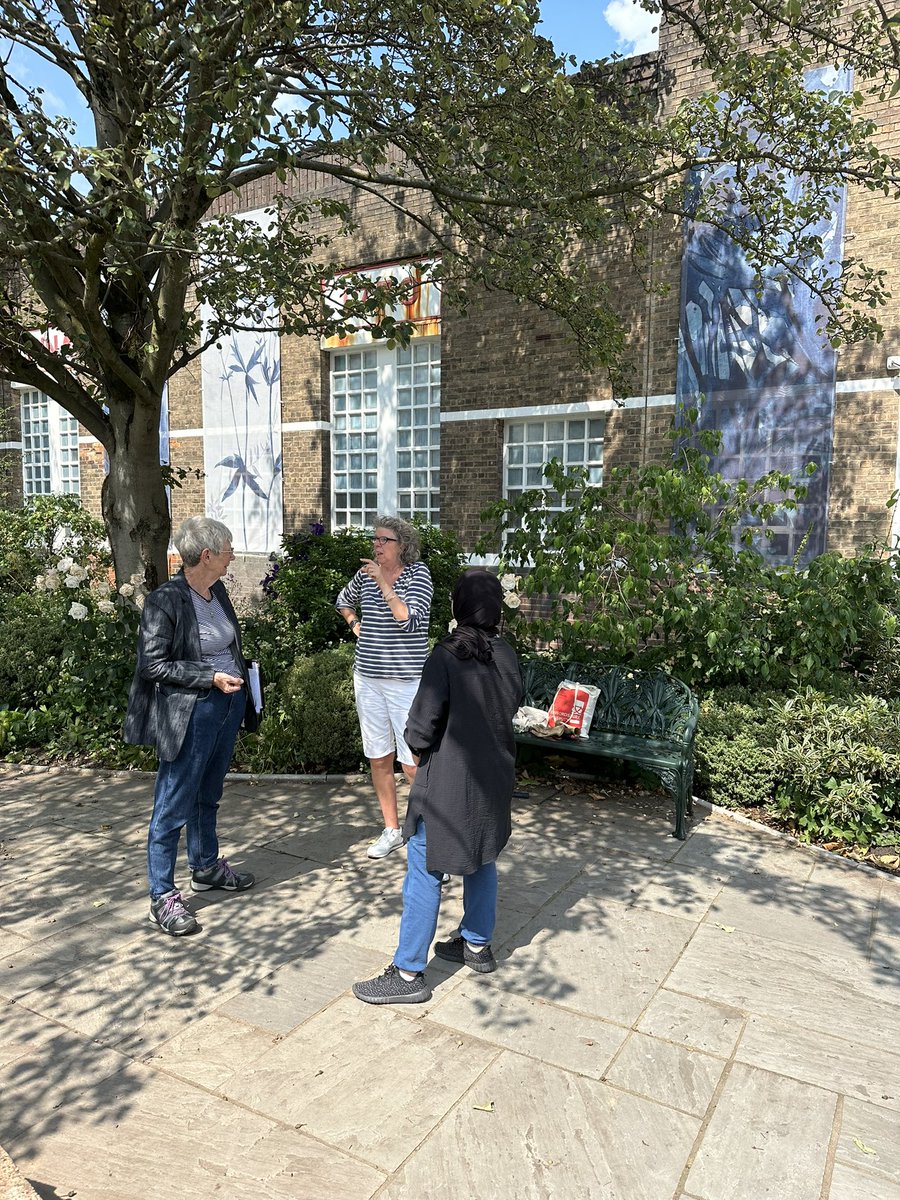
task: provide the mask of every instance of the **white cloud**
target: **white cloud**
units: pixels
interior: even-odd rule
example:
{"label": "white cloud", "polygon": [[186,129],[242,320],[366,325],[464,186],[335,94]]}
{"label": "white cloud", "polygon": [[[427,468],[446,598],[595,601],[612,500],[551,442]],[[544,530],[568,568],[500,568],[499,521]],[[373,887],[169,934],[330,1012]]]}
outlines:
{"label": "white cloud", "polygon": [[657,29],[661,14],[648,12],[632,0],[612,0],[603,11],[605,20],[618,36],[618,52],[627,55],[641,54],[658,49],[658,34]]}

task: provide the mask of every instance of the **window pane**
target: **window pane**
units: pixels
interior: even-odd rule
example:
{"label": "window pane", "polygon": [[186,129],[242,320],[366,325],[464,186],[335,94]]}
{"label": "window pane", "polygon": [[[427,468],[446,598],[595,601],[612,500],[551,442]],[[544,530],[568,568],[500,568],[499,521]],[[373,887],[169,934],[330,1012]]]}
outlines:
{"label": "window pane", "polygon": [[[549,418],[545,420],[509,423],[506,433],[506,452],[504,472],[504,494],[511,502],[522,496],[522,487],[542,489],[543,496],[542,505],[549,510],[560,510],[563,502],[559,494],[548,487],[543,472],[544,464],[555,458],[573,465],[587,462],[590,453],[590,478],[593,483],[602,481],[603,423],[602,419],[568,419],[564,420]],[[589,428],[592,440],[589,444],[585,437]]]}
{"label": "window pane", "polygon": [[[332,447],[335,475],[333,520],[336,525],[357,524],[367,511],[374,518],[386,499],[376,491],[375,483],[382,465],[382,452],[393,451],[389,460],[395,464],[395,477],[384,481],[397,509],[435,521],[438,501],[440,454],[440,342],[436,339],[416,339],[409,348],[390,351],[382,347],[331,355]],[[389,404],[387,411],[378,409],[382,398]],[[414,467],[410,448],[417,447]]]}

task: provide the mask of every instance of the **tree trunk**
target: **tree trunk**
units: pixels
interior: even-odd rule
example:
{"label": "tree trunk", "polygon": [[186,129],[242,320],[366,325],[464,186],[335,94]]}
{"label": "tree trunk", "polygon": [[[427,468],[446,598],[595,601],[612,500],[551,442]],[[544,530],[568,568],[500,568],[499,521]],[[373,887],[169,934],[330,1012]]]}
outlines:
{"label": "tree trunk", "polygon": [[159,401],[154,405],[142,404],[132,396],[111,398],[109,415],[114,437],[112,447],[108,448],[109,470],[102,488],[102,513],[110,543],[117,583],[127,582],[132,575],[141,574],[149,592],[169,578],[167,557],[171,524],[166,492],[159,460]]}

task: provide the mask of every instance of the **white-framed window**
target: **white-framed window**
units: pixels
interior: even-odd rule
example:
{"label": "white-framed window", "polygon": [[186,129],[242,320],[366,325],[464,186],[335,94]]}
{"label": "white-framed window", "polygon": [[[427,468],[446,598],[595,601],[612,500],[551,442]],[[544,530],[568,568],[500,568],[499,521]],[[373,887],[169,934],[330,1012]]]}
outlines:
{"label": "white-framed window", "polygon": [[23,494],[27,496],[47,494],[80,494],[80,475],[78,445],[78,422],[41,391],[30,389],[20,392],[21,419]]}
{"label": "white-framed window", "polygon": [[394,349],[366,347],[331,352],[330,371],[332,415],[332,515],[334,527],[372,525],[380,513],[386,512],[410,519],[415,514],[437,525],[440,517],[440,343],[438,338],[413,339],[408,348]]}
{"label": "white-framed window", "polygon": [[548,511],[562,511],[564,506],[558,493],[548,487],[543,472],[544,465],[555,457],[566,467],[587,467],[589,484],[596,485],[602,483],[604,431],[605,423],[602,417],[548,417],[509,421],[506,425],[504,451],[504,497],[511,501],[518,499],[525,490],[544,488],[544,508]]}

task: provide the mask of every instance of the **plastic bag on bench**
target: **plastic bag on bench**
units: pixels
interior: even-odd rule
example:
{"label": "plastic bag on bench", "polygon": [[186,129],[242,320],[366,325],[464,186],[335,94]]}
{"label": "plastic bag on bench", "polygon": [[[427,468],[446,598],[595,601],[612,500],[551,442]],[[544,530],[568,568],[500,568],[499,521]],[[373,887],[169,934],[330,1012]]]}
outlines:
{"label": "plastic bag on bench", "polygon": [[548,714],[547,710],[522,705],[517,711],[512,719],[513,730],[517,733],[533,732],[538,728],[542,727],[546,729]]}
{"label": "plastic bag on bench", "polygon": [[587,738],[600,693],[600,688],[569,680],[562,680],[558,687],[548,715],[548,725],[552,727],[561,725],[580,737]]}

